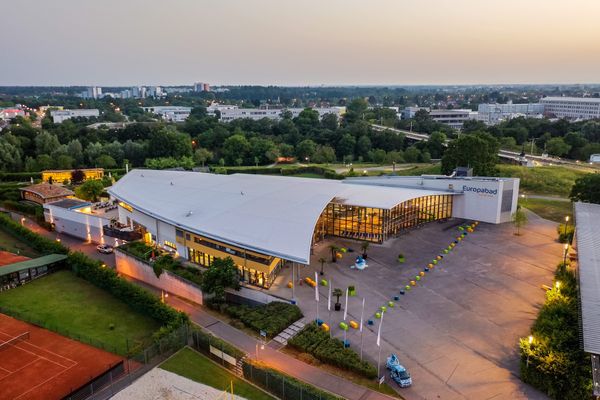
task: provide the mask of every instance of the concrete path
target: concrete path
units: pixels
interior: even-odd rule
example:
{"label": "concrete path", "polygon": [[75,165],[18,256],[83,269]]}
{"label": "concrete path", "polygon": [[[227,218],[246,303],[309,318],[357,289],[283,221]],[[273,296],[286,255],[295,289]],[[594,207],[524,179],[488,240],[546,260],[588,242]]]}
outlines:
{"label": "concrete path", "polygon": [[[278,351],[266,345],[265,349],[258,349],[258,359],[271,367],[312,385],[351,400],[388,400],[392,398],[351,382],[338,376],[333,375]],[[168,303],[173,307],[187,313],[193,322],[203,327],[215,335],[236,346],[255,358],[258,340],[238,330],[209,314],[200,308],[175,297],[169,297]]]}

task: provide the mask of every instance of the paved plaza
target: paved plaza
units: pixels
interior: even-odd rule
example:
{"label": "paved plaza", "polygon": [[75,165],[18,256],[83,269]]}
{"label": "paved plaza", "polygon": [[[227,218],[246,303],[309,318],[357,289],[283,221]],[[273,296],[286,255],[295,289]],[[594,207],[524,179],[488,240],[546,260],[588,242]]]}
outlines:
{"label": "paved plaza", "polygon": [[[481,224],[470,234],[412,289],[403,296],[398,292],[459,235],[455,220],[443,223],[434,222],[382,245],[371,245],[368,251],[368,268],[361,271],[349,268],[361,251],[359,242],[335,239],[335,244],[354,249],[337,262],[325,264],[325,279],[333,279],[333,287],[345,289],[349,285],[356,286],[357,296],[349,298],[348,319],[360,321],[362,297],[366,298],[365,318],[375,322],[364,331],[363,348],[365,358],[377,364],[378,352],[376,337],[379,320],[373,316],[378,307],[400,295],[400,300],[386,312],[383,323],[381,361],[392,352],[396,352],[413,376],[413,387],[399,390],[407,399],[542,399],[547,397],[519,381],[517,342],[519,337],[526,336],[545,297],[540,284],[551,284],[554,268],[562,256],[562,247],[556,240],[556,225],[530,214],[530,222],[517,237],[511,224],[495,225]],[[327,313],[327,287],[320,286],[319,317],[332,326],[333,335],[343,338],[343,331],[337,326],[343,318],[343,311]],[[295,294],[307,320],[315,319],[317,309],[313,289],[305,283],[296,287]],[[325,241],[316,245],[311,266],[298,268],[299,278],[314,277],[314,270],[320,271],[319,257],[331,260],[329,246],[334,242]],[[282,271],[270,292],[286,298],[292,298],[292,290],[286,287],[293,270],[288,267]],[[361,339],[358,330],[350,329],[347,334],[353,348],[359,352]],[[400,265],[397,260],[398,252],[406,255],[406,262]]]}

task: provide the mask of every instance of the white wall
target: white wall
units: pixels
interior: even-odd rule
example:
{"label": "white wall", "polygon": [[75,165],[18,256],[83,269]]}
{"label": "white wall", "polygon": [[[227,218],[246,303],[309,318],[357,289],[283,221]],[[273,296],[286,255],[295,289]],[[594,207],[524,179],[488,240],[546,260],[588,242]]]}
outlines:
{"label": "white wall", "polygon": [[118,250],[115,253],[116,268],[118,272],[180,297],[198,304],[203,304],[203,294],[200,288],[186,282],[177,276],[167,271],[163,271],[159,278],[157,277],[151,266],[133,257],[127,255]]}
{"label": "white wall", "polygon": [[46,221],[55,225],[56,232],[70,235],[85,240],[89,240],[94,243],[106,243],[112,245],[111,238],[105,237],[103,231],[103,225],[108,224],[109,220],[94,215],[82,213],[51,205],[52,204],[44,204],[45,216]]}

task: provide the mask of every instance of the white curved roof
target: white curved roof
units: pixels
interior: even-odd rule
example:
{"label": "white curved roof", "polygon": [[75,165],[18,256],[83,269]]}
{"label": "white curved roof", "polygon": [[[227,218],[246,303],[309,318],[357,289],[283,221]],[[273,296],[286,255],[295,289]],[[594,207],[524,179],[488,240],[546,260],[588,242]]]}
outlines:
{"label": "white curved roof", "polygon": [[338,203],[387,209],[409,199],[430,195],[451,193],[440,191],[360,185],[334,180],[247,174],[221,175],[184,171],[132,170],[108,190],[111,195],[126,202],[139,211],[189,231],[227,243],[266,254],[305,264],[309,264],[311,243],[315,224],[326,205],[333,200]]}

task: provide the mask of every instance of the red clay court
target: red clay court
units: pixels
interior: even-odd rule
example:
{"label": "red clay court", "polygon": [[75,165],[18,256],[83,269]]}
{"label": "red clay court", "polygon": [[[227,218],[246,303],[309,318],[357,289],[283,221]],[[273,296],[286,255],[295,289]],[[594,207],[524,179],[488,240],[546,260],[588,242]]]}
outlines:
{"label": "red clay court", "polygon": [[[97,377],[101,375],[113,366],[119,363],[123,358],[67,338],[49,331],[4,315],[0,313],[0,399],[17,399],[21,400],[30,399],[60,399]],[[25,335],[18,340],[8,342],[21,335]]]}
{"label": "red clay court", "polygon": [[0,251],[0,267],[3,266],[23,261],[27,261],[31,258],[19,255],[18,255],[5,251]]}

